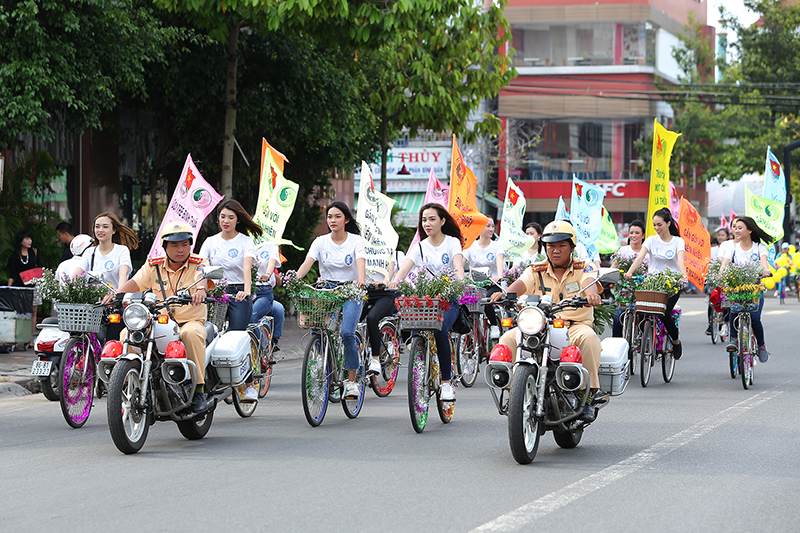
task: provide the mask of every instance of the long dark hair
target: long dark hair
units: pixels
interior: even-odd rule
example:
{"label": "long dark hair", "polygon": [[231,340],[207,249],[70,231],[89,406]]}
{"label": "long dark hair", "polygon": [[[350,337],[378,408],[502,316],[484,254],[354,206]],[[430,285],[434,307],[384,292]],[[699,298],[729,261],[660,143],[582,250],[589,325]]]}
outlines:
{"label": "long dark hair", "polygon": [[733,221],[738,221],[743,223],[751,233],[751,241],[758,243],[764,243],[766,246],[774,240],[768,233],[759,227],[753,218],[746,216],[736,216]]}
{"label": "long dark hair", "polygon": [[424,211],[428,209],[435,209],[440,217],[445,220],[445,222],[442,228],[442,233],[457,238],[461,244],[463,240],[462,235],[459,227],[457,223],[450,213],[438,203],[430,203],[423,205],[419,212],[419,218],[417,231],[421,241],[428,238],[423,226],[422,221]]}
{"label": "long dark hair", "polygon": [[[100,217],[106,217],[110,219],[114,233],[112,237],[112,243],[119,244],[125,246],[131,250],[137,249],[139,244],[139,240],[135,232],[120,222],[116,215],[110,212],[104,212],[97,215],[94,220],[95,224]],[[93,222],[92,233],[95,241],[93,246],[99,246],[99,240],[95,232]]]}
{"label": "long dark hair", "polygon": [[[31,238],[33,241],[33,238],[30,232],[26,230],[20,230],[15,237],[15,249],[17,252],[21,252],[21,245],[22,241],[26,238]],[[31,248],[32,250],[32,245]]]}
{"label": "long dark hair", "polygon": [[353,217],[349,208],[346,204],[340,201],[334,201],[326,207],[325,213],[326,219],[330,209],[335,208],[339,209],[343,214],[346,220],[345,226],[344,228],[346,232],[357,235],[361,235],[360,227]]}
{"label": "long dark hair", "polygon": [[[644,222],[638,219],[635,219],[629,223],[629,232],[631,227],[637,227],[641,229],[642,231],[643,237],[646,232],[646,228]],[[628,239],[628,245],[630,245],[630,236]]]}
{"label": "long dark hair", "polygon": [[227,199],[217,209],[217,218],[218,220],[222,210],[227,209],[235,213],[237,217],[237,223],[235,228],[237,232],[248,234],[252,237],[262,235],[263,229],[256,223],[252,219],[239,202],[232,199]]}
{"label": "long dark hair", "polygon": [[674,236],[680,236],[679,228],[676,221],[674,220],[670,211],[668,208],[661,208],[654,213],[653,217],[658,216],[663,219],[665,223],[669,223],[669,233]]}

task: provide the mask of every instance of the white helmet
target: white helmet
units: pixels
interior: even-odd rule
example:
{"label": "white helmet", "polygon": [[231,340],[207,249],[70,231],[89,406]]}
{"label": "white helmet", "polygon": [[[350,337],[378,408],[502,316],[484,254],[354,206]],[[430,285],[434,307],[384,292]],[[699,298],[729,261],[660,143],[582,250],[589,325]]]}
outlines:
{"label": "white helmet", "polygon": [[82,255],[84,251],[94,243],[94,239],[88,235],[84,234],[81,234],[76,236],[71,240],[70,245],[70,250],[73,256],[78,256]]}

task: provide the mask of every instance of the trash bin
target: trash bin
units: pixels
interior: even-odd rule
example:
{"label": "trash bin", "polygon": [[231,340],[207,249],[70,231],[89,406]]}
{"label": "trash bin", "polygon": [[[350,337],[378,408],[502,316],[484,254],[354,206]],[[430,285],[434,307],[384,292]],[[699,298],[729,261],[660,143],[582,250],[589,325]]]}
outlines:
{"label": "trash bin", "polygon": [[18,343],[30,343],[32,339],[31,330],[33,287],[14,287],[0,286],[0,350],[7,351]]}

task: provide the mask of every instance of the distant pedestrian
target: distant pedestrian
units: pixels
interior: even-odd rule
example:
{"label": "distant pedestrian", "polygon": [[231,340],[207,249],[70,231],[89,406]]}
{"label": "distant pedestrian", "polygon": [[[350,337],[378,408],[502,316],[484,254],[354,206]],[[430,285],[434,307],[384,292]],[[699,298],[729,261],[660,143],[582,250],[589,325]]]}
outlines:
{"label": "distant pedestrian", "polygon": [[[15,249],[8,261],[7,271],[9,276],[8,281],[8,286],[24,287],[25,286],[20,273],[39,267],[43,267],[36,249],[32,247],[32,236],[30,232],[26,230],[22,230],[17,233],[15,241]],[[34,288],[32,312],[32,320],[31,327],[32,337],[35,332],[36,318],[38,305],[42,303],[38,291]]]}
{"label": "distant pedestrian", "polygon": [[69,222],[61,222],[55,228],[60,241],[64,246],[59,264],[72,258],[73,254],[70,250],[70,244],[75,235],[73,227]]}

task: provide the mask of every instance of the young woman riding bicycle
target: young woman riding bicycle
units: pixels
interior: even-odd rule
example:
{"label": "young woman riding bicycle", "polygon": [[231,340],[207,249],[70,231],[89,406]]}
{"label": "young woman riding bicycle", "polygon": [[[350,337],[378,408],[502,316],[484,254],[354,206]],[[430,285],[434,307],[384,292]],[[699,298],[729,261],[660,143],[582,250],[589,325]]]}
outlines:
{"label": "young woman riding bicycle", "polygon": [[[425,268],[434,275],[446,270],[455,270],[458,279],[464,279],[463,256],[461,245],[461,232],[454,218],[440,204],[430,203],[423,206],[420,212],[418,227],[420,242],[411,246],[407,253],[405,262],[391,284],[392,289],[407,276],[413,267]],[[452,376],[449,332],[459,313],[458,301],[452,300],[449,310],[445,312],[441,330],[433,333],[436,344],[442,381],[441,394],[442,401],[455,401],[455,393],[450,381]]]}
{"label": "young woman riding bicycle", "polygon": [[[489,267],[492,281],[498,283],[503,274],[505,253],[498,240],[492,240],[494,236],[495,224],[492,218],[489,218],[486,226],[478,238],[468,249],[463,251],[464,262],[469,265],[470,269],[484,267]],[[484,311],[491,326],[491,339],[499,339],[500,333],[500,324],[493,305],[485,305]],[[502,290],[494,284],[487,288],[487,297]]]}
{"label": "young woman riding bicycle", "polygon": [[[771,275],[767,259],[768,251],[766,244],[774,240],[765,231],[761,229],[751,217],[739,216],[734,219],[732,225],[735,241],[733,245],[720,252],[722,259],[722,269],[732,263],[737,264],[755,263],[761,265],[765,277]],[[759,349],[759,362],[767,362],[769,354],[765,346],[765,337],[761,318],[764,302],[763,294],[759,300],[758,309],[750,313],[753,332],[758,343]],[[735,339],[737,335],[733,319],[735,315],[731,312],[730,323],[730,339]],[[736,350],[736,346],[730,343],[728,349]]]}
{"label": "young woman riding bicycle", "polygon": [[[319,264],[320,277],[329,288],[344,282],[355,282],[361,287],[365,281],[365,241],[360,235],[360,230],[347,205],[339,201],[335,201],[326,208],[326,220],[330,233],[317,237],[310,247],[306,259],[297,271],[297,278],[301,279],[307,275],[316,260]],[[343,396],[347,399],[359,399],[360,389],[355,379],[359,364],[359,356],[355,332],[362,311],[363,301],[351,299],[344,303],[342,310],[341,336],[345,353],[345,369],[349,372]]]}
{"label": "young woman riding bicycle", "polygon": [[[645,256],[649,254],[648,273],[658,273],[668,269],[681,273],[684,284],[688,280],[684,262],[685,248],[685,241],[680,237],[677,225],[668,208],[662,208],[655,212],[653,219],[653,223],[656,234],[647,238],[643,243],[640,251],[630,268],[625,274],[626,279],[631,279],[634,273],[644,261]],[[682,355],[682,348],[677,327],[672,316],[672,312],[680,296],[680,290],[675,295],[669,298],[664,315],[661,319],[664,326],[672,339],[674,360],[679,360]]]}

